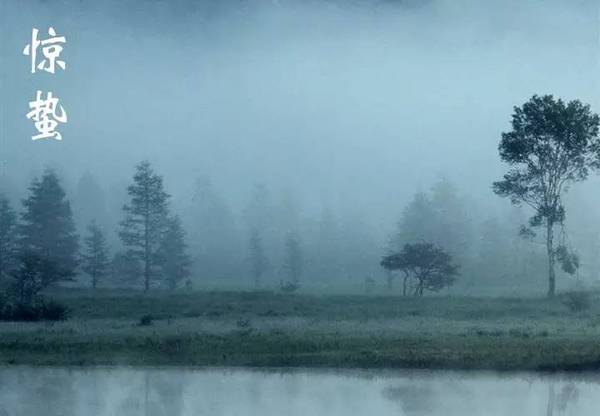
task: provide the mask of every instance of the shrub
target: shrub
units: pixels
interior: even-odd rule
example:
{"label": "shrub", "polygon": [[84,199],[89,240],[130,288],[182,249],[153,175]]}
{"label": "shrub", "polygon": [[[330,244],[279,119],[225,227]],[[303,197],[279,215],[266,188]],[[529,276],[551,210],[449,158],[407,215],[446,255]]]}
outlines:
{"label": "shrub", "polygon": [[572,312],[581,312],[589,309],[591,305],[591,297],[589,292],[583,291],[572,291],[564,294],[561,300],[564,305]]}
{"label": "shrub", "polygon": [[148,326],[152,325],[154,319],[152,315],[148,314],[146,314],[141,317],[138,324],[140,326]]}
{"label": "shrub", "polygon": [[250,327],[251,323],[249,319],[239,318],[236,323],[236,326],[239,328],[246,328]]}
{"label": "shrub", "polygon": [[285,293],[292,293],[296,292],[300,287],[300,284],[295,282],[288,282],[284,283],[280,283],[280,290]]}
{"label": "shrub", "polygon": [[28,322],[41,321],[61,321],[67,319],[70,311],[66,306],[51,300],[47,300],[39,295],[33,301],[28,303],[24,302],[16,302],[12,303],[6,300],[0,302],[0,320],[11,321],[24,321]]}
{"label": "shrub", "polygon": [[62,321],[66,320],[71,312],[69,308],[55,301],[51,300],[50,301],[44,302],[42,306],[42,320],[53,321]]}

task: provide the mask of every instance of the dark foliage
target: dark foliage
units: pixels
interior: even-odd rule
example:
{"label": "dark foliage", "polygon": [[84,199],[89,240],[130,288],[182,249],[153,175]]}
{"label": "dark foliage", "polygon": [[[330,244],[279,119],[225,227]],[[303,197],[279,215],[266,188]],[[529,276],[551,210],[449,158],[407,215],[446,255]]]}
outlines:
{"label": "dark foliage", "polygon": [[453,284],[458,273],[459,267],[453,263],[452,256],[442,249],[430,243],[405,244],[402,251],[384,257],[381,262],[382,267],[392,271],[396,270],[401,271],[405,274],[405,286],[408,279],[414,281],[414,296],[423,296],[424,290],[434,291],[438,291]]}
{"label": "dark foliage", "polygon": [[154,318],[152,315],[146,314],[148,315],[143,315],[140,319],[138,323],[139,326],[148,326],[152,325]]}
{"label": "dark foliage", "polygon": [[45,299],[44,297],[39,296],[27,303],[21,302],[14,303],[7,300],[0,301],[0,320],[9,321],[62,321],[67,319],[70,313],[69,308],[55,301]]}
{"label": "dark foliage", "polygon": [[39,292],[60,279],[63,275],[64,269],[55,261],[32,251],[21,253],[19,266],[11,272],[12,279],[10,292],[18,304],[31,304],[38,296]]}
{"label": "dark foliage", "polygon": [[77,254],[78,250],[78,237],[75,232],[75,226],[72,216],[70,204],[56,174],[50,170],[46,170],[41,179],[35,179],[29,189],[29,197],[23,200],[24,210],[21,215],[21,223],[19,229],[19,249],[23,256],[37,256],[35,261],[53,265],[50,268],[38,267],[36,271],[43,275],[39,279],[45,286],[59,281],[72,280],[75,275],[78,262]]}
{"label": "dark foliage", "polygon": [[562,270],[566,273],[571,275],[575,274],[579,267],[579,258],[577,254],[571,251],[564,245],[559,245],[555,252],[556,258],[561,265]]}

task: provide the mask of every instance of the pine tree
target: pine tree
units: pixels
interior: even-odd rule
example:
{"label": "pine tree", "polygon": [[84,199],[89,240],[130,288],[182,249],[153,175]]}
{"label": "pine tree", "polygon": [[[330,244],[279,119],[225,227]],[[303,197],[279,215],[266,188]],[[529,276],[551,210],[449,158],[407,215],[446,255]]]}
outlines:
{"label": "pine tree", "polygon": [[134,183],[128,187],[128,194],[131,198],[129,204],[122,206],[126,217],[121,223],[121,230],[119,235],[128,252],[129,256],[140,261],[143,267],[144,287],[145,292],[149,290],[152,278],[157,276],[160,266],[160,257],[158,252],[167,223],[169,195],[163,190],[163,179],[153,171],[149,162],[144,161],[136,167],[136,172],[133,179]]}
{"label": "pine tree", "polygon": [[187,251],[187,245],[185,241],[185,232],[181,224],[179,217],[173,216],[168,219],[165,233],[162,239],[159,251],[161,260],[161,268],[164,279],[170,289],[174,289],[185,279],[190,276],[190,271],[191,261]]}
{"label": "pine tree", "polygon": [[262,277],[266,269],[267,265],[267,261],[262,244],[262,241],[259,233],[257,230],[253,230],[251,233],[248,246],[249,252],[249,257],[251,272],[254,279],[255,287],[258,288],[261,286]]}
{"label": "pine tree", "polygon": [[107,229],[109,224],[105,194],[103,189],[98,183],[92,174],[88,172],[82,175],[77,184],[72,201],[72,207],[77,226],[83,229],[87,228],[89,224],[93,221],[101,228]]}
{"label": "pine tree", "polygon": [[238,263],[231,259],[240,257],[240,243],[236,228],[234,215],[218,188],[206,177],[201,177],[197,179],[190,207],[184,221],[186,230],[190,230],[188,243],[194,256],[195,268],[205,274],[220,278],[232,273]]}
{"label": "pine tree", "polygon": [[82,269],[90,276],[92,288],[96,289],[99,280],[107,276],[110,265],[106,240],[101,230],[94,220],[88,225],[88,235],[85,239],[85,251],[82,255]]}
{"label": "pine tree", "polygon": [[16,265],[16,256],[17,252],[16,247],[16,214],[10,205],[10,203],[4,195],[0,195],[0,278],[7,275]]}
{"label": "pine tree", "polygon": [[401,250],[404,245],[408,243],[414,243],[433,240],[434,235],[435,219],[434,210],[429,196],[425,193],[421,192],[417,192],[412,199],[403,210],[402,216],[398,223],[396,233],[392,236],[388,245],[388,251],[391,253]]}
{"label": "pine tree", "polygon": [[72,280],[76,272],[78,247],[78,237],[75,232],[75,227],[70,204],[56,174],[51,170],[46,170],[40,179],[35,178],[29,189],[30,195],[22,201],[24,210],[21,216],[21,223],[19,227],[19,250],[23,256],[37,256],[39,265],[53,263],[55,267],[47,267],[41,271],[41,280],[46,286],[55,282],[66,280]]}
{"label": "pine tree", "polygon": [[138,281],[139,277],[142,273],[141,264],[137,259],[127,255],[127,253],[123,251],[117,251],[113,256],[110,263],[110,279],[113,285],[129,287],[135,286],[136,281]]}
{"label": "pine tree", "polygon": [[300,287],[300,280],[303,270],[303,253],[299,241],[295,235],[291,233],[289,233],[286,238],[285,244],[284,261],[283,268],[288,274],[290,278],[288,285],[290,284],[295,288]]}

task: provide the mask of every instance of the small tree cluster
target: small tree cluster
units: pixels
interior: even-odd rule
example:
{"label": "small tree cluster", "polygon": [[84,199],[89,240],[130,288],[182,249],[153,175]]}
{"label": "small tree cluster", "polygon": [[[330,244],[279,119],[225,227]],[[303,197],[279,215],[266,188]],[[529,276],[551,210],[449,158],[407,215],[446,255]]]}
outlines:
{"label": "small tree cluster", "polygon": [[[46,170],[41,177],[34,179],[29,189],[29,196],[22,201],[23,209],[18,217],[6,197],[0,196],[0,279],[7,280],[8,284],[2,285],[6,288],[3,296],[2,319],[52,319],[53,313],[48,309],[50,304],[39,293],[50,285],[63,281],[74,279],[78,265],[78,240],[69,202],[57,176],[52,170]],[[58,318],[66,317],[64,307]]]}

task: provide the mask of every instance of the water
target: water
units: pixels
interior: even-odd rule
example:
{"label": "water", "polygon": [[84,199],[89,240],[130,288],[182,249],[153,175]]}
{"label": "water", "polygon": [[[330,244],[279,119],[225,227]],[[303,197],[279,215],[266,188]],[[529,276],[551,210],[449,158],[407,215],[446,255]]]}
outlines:
{"label": "water", "polygon": [[207,369],[56,368],[0,367],[0,416],[107,415],[180,416],[203,415],[318,416],[365,415],[374,416],[397,415],[442,415],[446,416],[483,415],[600,415],[600,377],[541,376],[528,374],[463,373],[438,371],[425,372],[405,371],[264,371],[217,369]]}

